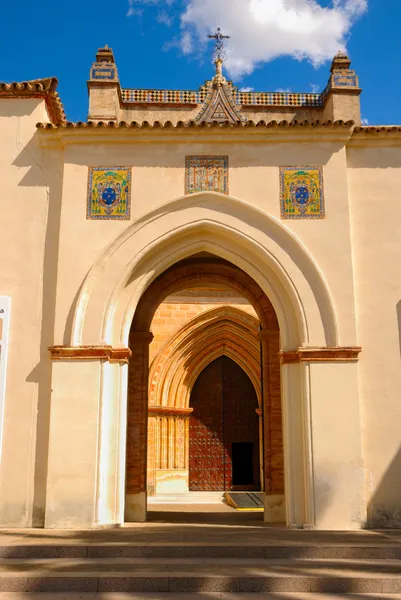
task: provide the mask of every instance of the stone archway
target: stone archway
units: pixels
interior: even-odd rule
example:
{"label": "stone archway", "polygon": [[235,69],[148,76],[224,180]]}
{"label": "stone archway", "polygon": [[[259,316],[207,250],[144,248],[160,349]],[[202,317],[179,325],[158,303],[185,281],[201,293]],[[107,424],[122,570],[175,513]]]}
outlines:
{"label": "stone archway", "polygon": [[[139,301],[132,324],[130,335],[130,344],[132,355],[129,366],[129,374],[126,482],[126,520],[146,520],[146,465],[149,364],[149,346],[152,336],[150,329],[153,316],[160,303],[168,296],[177,291],[202,284],[222,284],[234,290],[249,301],[258,316],[261,328],[256,338],[261,347],[261,365],[260,379],[264,384],[259,383],[264,434],[263,438],[264,452],[264,484],[265,494],[273,496],[277,505],[277,496],[283,496],[283,462],[281,422],[280,367],[278,355],[280,348],[278,320],[270,301],[261,289],[251,277],[237,267],[224,260],[209,256],[191,258],[178,263],[159,276],[147,289]],[[215,356],[217,350],[209,345],[209,353],[203,360],[203,369]],[[185,410],[185,406],[168,408],[170,414],[180,408]],[[274,422],[279,435],[272,436]],[[198,373],[202,370],[202,360],[199,360]],[[238,322],[238,313],[233,318]],[[164,410],[161,405],[158,413]],[[267,513],[266,518],[271,519]]]}
{"label": "stone archway", "polygon": [[[209,252],[233,264],[248,275],[271,301],[280,324],[283,425],[285,456],[286,522],[290,525],[342,530],[360,528],[366,519],[357,362],[361,348],[357,346],[354,303],[341,286],[341,276],[327,279],[324,258],[306,247],[301,234],[265,211],[237,198],[212,192],[203,192],[170,200],[143,215],[125,229],[105,248],[101,249],[86,277],[58,300],[54,344],[52,348],[52,402],[50,423],[46,527],[57,528],[69,527],[83,528],[123,523],[126,469],[127,389],[130,327],[140,299],[153,282],[174,264],[199,252]],[[137,344],[142,344],[137,331]]]}

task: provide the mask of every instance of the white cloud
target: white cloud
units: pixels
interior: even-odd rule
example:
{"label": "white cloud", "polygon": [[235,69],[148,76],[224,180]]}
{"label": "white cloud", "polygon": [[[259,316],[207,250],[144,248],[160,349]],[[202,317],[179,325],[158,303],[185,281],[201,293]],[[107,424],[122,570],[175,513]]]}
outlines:
{"label": "white cloud", "polygon": [[366,126],[369,125],[369,122],[367,118],[362,118],[361,121],[362,125]]}
{"label": "white cloud", "polygon": [[[227,56],[226,67],[231,77],[238,78],[252,73],[258,63],[269,61],[281,55],[289,55],[299,60],[306,59],[318,66],[335,55],[338,50],[345,50],[347,38],[350,32],[353,22],[367,10],[367,0],[336,0],[328,7],[322,7],[317,0],[187,0],[185,10],[181,16],[182,38],[182,48],[185,53],[190,53],[199,45],[206,46],[207,35],[217,26],[222,27],[223,33],[231,34],[231,38],[226,46]],[[190,36],[192,50],[188,50],[188,36]]]}
{"label": "white cloud", "polygon": [[312,93],[316,93],[320,92],[320,85],[312,83],[310,84],[311,90]]}
{"label": "white cloud", "polygon": [[[129,6],[127,14],[128,17],[133,16],[142,16],[145,7],[154,6],[165,6],[168,8],[174,4],[175,0],[128,0],[128,6]],[[163,10],[157,15],[158,22],[166,24],[171,25],[172,21],[171,17]],[[171,19],[171,22],[168,23],[166,22]]]}
{"label": "white cloud", "polygon": [[275,90],[278,93],[287,93],[291,92],[291,89],[287,88],[283,89],[285,88],[279,88]]}
{"label": "white cloud", "polygon": [[254,91],[254,88],[252,87],[243,87],[238,90],[241,92],[250,92]]}
{"label": "white cloud", "polygon": [[184,54],[188,54],[192,53],[194,49],[193,40],[192,34],[188,31],[184,31],[182,36],[180,45],[182,50]]}
{"label": "white cloud", "polygon": [[164,10],[159,12],[156,18],[156,19],[159,24],[163,24],[169,27],[173,24],[173,18]]}

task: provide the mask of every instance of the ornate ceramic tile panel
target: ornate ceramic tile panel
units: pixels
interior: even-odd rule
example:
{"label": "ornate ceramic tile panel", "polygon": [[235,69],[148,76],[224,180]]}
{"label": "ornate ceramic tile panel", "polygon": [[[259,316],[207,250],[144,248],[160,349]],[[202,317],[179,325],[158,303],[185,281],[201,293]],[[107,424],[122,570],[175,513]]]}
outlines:
{"label": "ornate ceramic tile panel", "polygon": [[87,209],[87,219],[113,219],[128,220],[130,216],[131,174],[131,168],[127,167],[89,167]]}
{"label": "ornate ceramic tile panel", "polygon": [[228,156],[186,156],[186,162],[185,185],[185,193],[188,194],[204,191],[213,191],[228,194]]}
{"label": "ornate ceramic tile panel", "polygon": [[323,183],[323,170],[321,166],[286,166],[280,168],[280,189],[281,217],[284,219],[290,219],[315,218],[320,219],[325,217],[325,213]]}
{"label": "ornate ceramic tile panel", "polygon": [[357,87],[358,85],[357,79],[356,75],[354,71],[338,71],[333,74],[333,86],[338,87]]}
{"label": "ornate ceramic tile panel", "polygon": [[[298,107],[321,107],[325,104],[320,93],[268,92],[241,92],[234,88],[230,87],[231,93],[235,104],[239,106],[243,105],[256,106],[275,106]],[[123,103],[138,104],[200,104],[204,103],[210,91],[209,87],[196,91],[192,90],[168,90],[146,89],[127,89],[122,88],[121,92]]]}

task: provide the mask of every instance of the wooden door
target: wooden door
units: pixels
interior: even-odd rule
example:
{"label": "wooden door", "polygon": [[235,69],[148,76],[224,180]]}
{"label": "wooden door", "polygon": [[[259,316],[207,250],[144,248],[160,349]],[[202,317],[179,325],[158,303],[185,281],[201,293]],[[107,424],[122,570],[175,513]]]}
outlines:
{"label": "wooden door", "polygon": [[194,491],[215,491],[224,490],[224,450],[223,427],[223,382],[222,363],[219,358],[207,366],[198,378],[192,391],[190,405],[194,410],[190,417],[189,452],[189,490]]}
{"label": "wooden door", "polygon": [[246,373],[240,368],[238,364],[226,357],[222,357],[223,363],[223,408],[224,430],[225,460],[225,490],[258,490],[260,486],[259,453],[259,418],[256,412],[258,405],[256,393],[252,383]]}
{"label": "wooden door", "polygon": [[223,356],[208,365],[197,379],[192,392],[190,405],[194,409],[190,419],[189,452],[189,490],[196,491],[259,489],[259,424],[256,410],[258,406],[256,393],[252,384],[245,372],[233,361],[227,357]]}

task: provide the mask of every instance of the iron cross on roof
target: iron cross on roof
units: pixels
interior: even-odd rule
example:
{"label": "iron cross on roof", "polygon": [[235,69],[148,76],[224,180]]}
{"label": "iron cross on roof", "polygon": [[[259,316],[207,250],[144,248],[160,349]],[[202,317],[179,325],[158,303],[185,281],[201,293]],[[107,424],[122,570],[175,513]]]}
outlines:
{"label": "iron cross on roof", "polygon": [[219,59],[223,61],[226,59],[226,55],[224,51],[224,44],[223,39],[230,39],[230,36],[222,34],[219,26],[216,33],[212,35],[208,35],[208,39],[215,39],[216,41],[213,56],[215,60]]}

